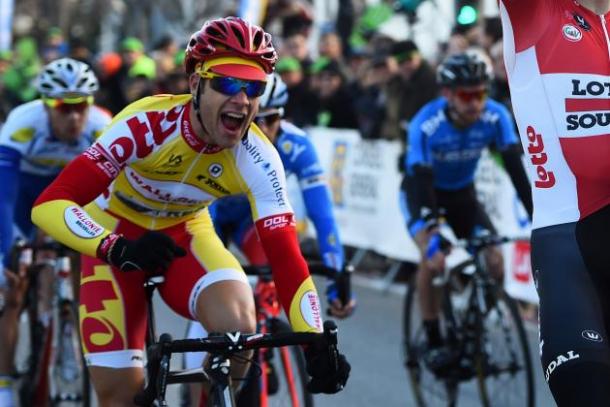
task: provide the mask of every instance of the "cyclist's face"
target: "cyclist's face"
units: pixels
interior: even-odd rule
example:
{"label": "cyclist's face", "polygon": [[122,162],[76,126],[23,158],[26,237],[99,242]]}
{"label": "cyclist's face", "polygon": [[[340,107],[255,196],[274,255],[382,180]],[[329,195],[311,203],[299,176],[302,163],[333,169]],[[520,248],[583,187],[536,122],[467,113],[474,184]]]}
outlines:
{"label": "cyclist's face", "polygon": [[55,137],[62,141],[71,142],[77,140],[83,132],[86,124],[92,98],[86,98],[82,101],[77,103],[66,103],[60,99],[52,99],[45,101],[45,107],[49,117],[52,130]]}
{"label": "cyclist's face", "polygon": [[[205,128],[203,132],[205,142],[224,148],[230,148],[234,146],[240,141],[252,122],[254,116],[258,109],[259,97],[248,97],[243,89],[233,95],[228,95],[212,88],[211,80],[201,79],[200,112],[201,119]],[[198,75],[194,73],[191,77],[190,84],[192,94],[196,94]],[[191,122],[197,127],[197,119],[193,115]]]}
{"label": "cyclist's face", "polygon": [[485,106],[487,97],[487,86],[483,84],[481,85],[461,87],[453,89],[449,89],[446,94],[450,104],[461,125],[469,125],[479,120]]}
{"label": "cyclist's face", "polygon": [[265,134],[271,143],[275,143],[279,130],[280,126],[281,116],[280,112],[276,109],[262,109],[257,115],[254,120],[257,125]]}

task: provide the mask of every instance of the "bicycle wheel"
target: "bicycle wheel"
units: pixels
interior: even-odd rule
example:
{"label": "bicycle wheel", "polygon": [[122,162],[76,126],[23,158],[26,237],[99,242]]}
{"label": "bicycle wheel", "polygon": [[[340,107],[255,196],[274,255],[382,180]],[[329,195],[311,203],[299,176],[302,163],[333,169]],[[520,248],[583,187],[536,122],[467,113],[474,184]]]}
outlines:
{"label": "bicycle wheel", "polygon": [[504,290],[500,290],[494,306],[483,316],[481,340],[482,351],[478,373],[479,388],[481,401],[484,406],[519,406],[530,407],[535,405],[534,395],[535,383],[529,345],[523,324],[515,301],[506,294]]}
{"label": "bicycle wheel", "polygon": [[[262,350],[259,359],[260,370],[255,367],[251,369],[250,379],[240,395],[237,406],[282,407],[314,407],[313,395],[306,390],[306,385],[308,378],[306,371],[304,354],[300,347],[293,346]],[[291,328],[288,323],[275,319],[271,325],[271,333],[291,332]],[[261,389],[266,389],[266,393],[261,395]]]}
{"label": "bicycle wheel", "polygon": [[407,286],[407,291],[403,306],[403,341],[404,361],[411,389],[416,405],[421,407],[440,406],[444,407],[454,405],[457,398],[458,388],[458,383],[440,380],[424,365],[423,356],[427,348],[426,337],[423,328],[419,303],[419,295],[416,285],[416,273],[410,279]]}
{"label": "bicycle wheel", "polygon": [[56,406],[68,405],[73,406],[90,407],[90,387],[89,378],[82,354],[77,326],[78,322],[78,316],[75,303],[69,300],[65,300],[58,305],[54,317],[54,336],[52,364],[49,368],[50,394],[51,405]]}

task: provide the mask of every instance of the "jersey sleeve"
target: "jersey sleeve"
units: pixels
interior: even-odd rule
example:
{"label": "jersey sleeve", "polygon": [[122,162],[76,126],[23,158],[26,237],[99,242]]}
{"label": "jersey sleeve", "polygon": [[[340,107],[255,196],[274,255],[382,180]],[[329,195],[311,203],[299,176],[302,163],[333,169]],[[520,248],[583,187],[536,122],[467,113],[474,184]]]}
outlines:
{"label": "jersey sleeve", "polygon": [[535,44],[547,27],[545,23],[553,9],[561,1],[553,0],[499,0],[499,4],[505,28],[504,35],[509,35],[506,28],[510,27],[514,41],[515,52],[519,52],[529,48]]}
{"label": "jersey sleeve", "polygon": [[125,166],[148,155],[153,150],[148,138],[152,137],[147,126],[138,114],[122,114],[114,120],[94,144],[68,165],[37,199],[32,210],[32,221],[43,230],[62,243],[86,255],[95,257],[99,244],[110,232],[93,219],[82,207],[106,191],[109,186]]}
{"label": "jersey sleeve", "polygon": [[408,174],[413,174],[413,166],[420,165],[429,166],[432,164],[430,147],[427,138],[427,136],[423,129],[423,124],[428,116],[428,105],[426,105],[415,115],[408,128],[407,147],[405,158],[405,169]]}
{"label": "jersey sleeve", "polygon": [[98,223],[82,208],[106,190],[116,176],[109,168],[113,166],[94,145],[70,163],[37,199],[32,210],[32,222],[60,242],[85,255],[96,257],[98,245],[110,232]]}
{"label": "jersey sleeve", "polygon": [[294,331],[313,331],[320,332],[322,328],[322,318],[319,297],[305,261],[301,253],[297,237],[295,217],[288,200],[285,175],[282,163],[274,146],[261,133],[258,137],[252,134],[242,143],[242,156],[238,161],[238,166],[245,179],[248,196],[256,229],[269,262],[280,300]]}
{"label": "jersey sleeve", "polygon": [[290,150],[294,154],[298,154],[295,158],[292,168],[298,179],[308,217],[313,222],[316,232],[320,252],[325,265],[338,270],[343,269],[344,256],[343,249],[339,237],[338,229],[335,220],[330,192],[314,146],[308,138],[301,136]]}
{"label": "jersey sleeve", "polygon": [[505,106],[497,102],[495,105],[498,118],[497,124],[498,128],[496,135],[496,145],[499,150],[505,150],[512,146],[520,143],[519,139],[517,135],[515,126],[509,111]]}
{"label": "jersey sleeve", "polygon": [[25,119],[32,120],[29,113],[31,106],[22,105],[12,110],[0,131],[0,145],[11,149],[17,152],[21,155],[25,155],[27,152],[36,132],[36,128],[32,124],[27,122]]}
{"label": "jersey sleeve", "polygon": [[19,164],[21,156],[18,151],[8,147],[0,145],[0,178],[3,182],[0,182],[0,254],[3,258],[7,267],[8,257],[13,241],[13,226],[15,205],[19,184]]}

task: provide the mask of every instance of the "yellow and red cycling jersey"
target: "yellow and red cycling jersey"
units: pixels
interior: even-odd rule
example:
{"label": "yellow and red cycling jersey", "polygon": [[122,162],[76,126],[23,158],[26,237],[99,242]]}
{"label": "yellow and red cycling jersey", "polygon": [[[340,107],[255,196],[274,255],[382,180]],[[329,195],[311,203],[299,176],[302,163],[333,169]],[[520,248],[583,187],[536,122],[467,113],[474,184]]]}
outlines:
{"label": "yellow and red cycling jersey", "polygon": [[195,135],[190,121],[191,95],[158,95],[135,102],[119,113],[97,141],[81,155],[75,159],[39,197],[32,212],[33,221],[58,240],[88,256],[95,257],[100,241],[113,231],[111,224],[105,224],[102,216],[95,216],[96,211],[101,210],[148,230],[164,230],[202,216],[209,221],[205,208],[215,199],[228,195],[247,194],[258,233],[267,254],[282,303],[296,331],[321,330],[320,308],[314,286],[298,246],[293,212],[288,200],[284,170],[277,151],[260,130],[253,124],[241,142],[228,150],[208,145]]}

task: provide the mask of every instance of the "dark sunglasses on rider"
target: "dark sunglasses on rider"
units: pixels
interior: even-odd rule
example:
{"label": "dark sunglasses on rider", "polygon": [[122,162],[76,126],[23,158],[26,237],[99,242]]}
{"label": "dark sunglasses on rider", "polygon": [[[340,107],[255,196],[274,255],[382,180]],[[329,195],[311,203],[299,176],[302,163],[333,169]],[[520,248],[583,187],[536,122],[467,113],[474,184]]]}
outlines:
{"label": "dark sunglasses on rider", "polygon": [[275,113],[263,115],[258,115],[254,118],[254,122],[258,125],[264,125],[268,127],[273,125],[276,122],[281,119],[282,115],[278,112]]}
{"label": "dark sunglasses on rider", "polygon": [[210,87],[216,91],[228,96],[234,96],[243,90],[249,98],[259,97],[265,92],[266,82],[262,81],[243,80],[231,77],[218,75],[211,72],[202,72],[199,76],[210,80]]}
{"label": "dark sunglasses on rider", "polygon": [[482,101],[486,99],[489,92],[485,89],[476,90],[472,91],[462,90],[464,89],[459,89],[454,92],[458,98],[464,102],[468,103],[474,100],[478,101]]}
{"label": "dark sunglasses on rider", "polygon": [[44,103],[51,108],[56,110],[63,114],[69,114],[74,111],[78,113],[83,113],[93,104],[94,100],[93,96],[82,96],[84,97],[62,98],[43,98]]}

